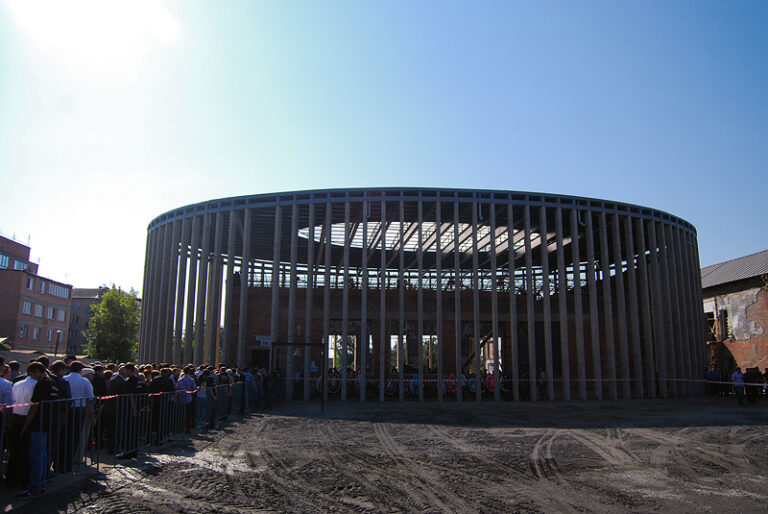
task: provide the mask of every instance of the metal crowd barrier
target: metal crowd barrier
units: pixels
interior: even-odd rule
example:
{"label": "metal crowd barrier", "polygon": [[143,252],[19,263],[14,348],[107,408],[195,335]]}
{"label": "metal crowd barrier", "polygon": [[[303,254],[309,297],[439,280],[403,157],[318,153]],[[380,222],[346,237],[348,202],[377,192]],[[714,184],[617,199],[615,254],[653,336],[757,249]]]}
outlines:
{"label": "metal crowd barrier", "polygon": [[1,457],[5,454],[6,446],[6,440],[5,436],[6,430],[6,417],[10,416],[10,410],[0,407],[0,475],[5,476],[6,472],[5,459]]}
{"label": "metal crowd barrier", "polygon": [[[0,472],[15,483],[26,483],[30,475],[30,469],[38,471],[41,486],[61,475],[90,470],[98,473],[100,465],[108,454],[115,463],[119,457],[132,457],[140,451],[167,441],[180,434],[213,428],[234,413],[244,413],[252,408],[251,397],[244,381],[212,388],[200,387],[191,393],[182,391],[161,393],[115,395],[98,398],[59,399],[32,404],[0,406]],[[21,434],[26,417],[13,414],[14,407],[18,412],[29,408],[32,415],[37,411],[36,420]]]}
{"label": "metal crowd barrier", "polygon": [[[10,406],[0,407],[0,458],[7,449],[7,459],[0,459],[0,469],[9,482],[26,483],[33,475],[36,480],[36,486],[40,487],[58,476],[81,471],[98,465],[99,457],[96,442],[98,440],[95,409],[96,399],[77,398],[54,400],[33,404],[18,404],[15,416]],[[30,409],[26,417],[17,413],[23,409]],[[27,425],[27,416],[34,416],[33,420]]]}

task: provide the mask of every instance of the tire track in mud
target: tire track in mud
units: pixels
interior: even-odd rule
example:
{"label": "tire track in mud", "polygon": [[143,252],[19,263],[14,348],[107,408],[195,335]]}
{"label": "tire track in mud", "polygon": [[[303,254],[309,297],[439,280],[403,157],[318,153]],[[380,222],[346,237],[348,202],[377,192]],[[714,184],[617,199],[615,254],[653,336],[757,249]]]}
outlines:
{"label": "tire track in mud", "polygon": [[537,479],[552,479],[557,482],[563,484],[566,482],[560,472],[559,467],[552,453],[552,449],[553,443],[557,436],[556,430],[549,430],[540,437],[535,444],[531,452],[530,465],[532,472]]}
{"label": "tire track in mud", "polygon": [[[500,460],[473,444],[457,437],[440,425],[428,425],[430,430],[446,440],[457,449],[479,460],[487,467],[495,469],[505,480],[494,493],[502,497],[508,493],[510,487],[518,494],[523,496],[531,503],[548,512],[592,511],[597,512],[622,512],[623,510],[611,504],[605,504],[597,498],[585,496],[580,489],[580,485],[569,481],[561,471],[552,449],[560,431],[556,430],[545,431],[534,444],[529,453],[529,465],[535,481],[531,482],[530,476]],[[565,435],[570,435],[571,430],[567,430]]]}
{"label": "tire track in mud", "polygon": [[[330,448],[335,448],[327,457],[334,465],[335,469],[348,480],[356,482],[373,491],[372,496],[381,496],[381,490],[391,489],[393,493],[398,493],[410,501],[404,503],[396,496],[388,496],[386,500],[397,505],[404,510],[413,510],[416,505],[420,511],[428,510],[431,505],[431,500],[419,487],[415,487],[408,479],[396,471],[392,472],[374,464],[372,458],[367,460],[359,456],[357,452],[347,450],[346,446],[340,444],[334,437],[331,425],[328,421],[323,420],[320,431]],[[346,462],[351,462],[355,467],[364,470],[366,474],[375,476],[381,480],[381,484],[377,484],[369,478],[364,478],[363,474],[350,471],[350,467]],[[386,504],[382,507],[389,509],[390,505]]]}
{"label": "tire track in mud", "polygon": [[663,450],[663,453],[685,458],[685,453],[690,453],[698,458],[720,466],[726,465],[731,469],[749,467],[745,459],[744,450],[746,446],[743,440],[736,444],[727,444],[722,441],[714,443],[699,440],[681,435],[682,429],[676,433],[664,432],[647,429],[635,429],[633,432],[642,437],[658,444],[657,450]]}
{"label": "tire track in mud", "polygon": [[[502,495],[507,494],[511,479],[513,489],[516,493],[525,497],[529,502],[540,506],[547,511],[573,511],[577,506],[560,500],[563,494],[546,481],[540,480],[534,483],[529,483],[531,478],[521,471],[505,463],[470,443],[453,435],[446,428],[436,425],[429,425],[428,428],[434,433],[443,438],[454,447],[476,459],[488,467],[493,468],[505,481],[498,485],[501,489],[494,492]],[[535,471],[533,477],[538,478]]]}
{"label": "tire track in mud", "polygon": [[[247,451],[246,456],[250,465],[256,467],[259,463],[263,465],[263,471],[259,474],[259,479],[268,483],[285,496],[280,501],[288,500],[294,504],[290,506],[295,508],[299,505],[305,506],[306,512],[316,512],[320,510],[327,510],[338,505],[339,500],[318,490],[317,485],[306,481],[292,470],[288,462],[275,456],[273,452],[265,443],[267,434],[271,434],[273,430],[267,430],[266,420],[259,428],[249,439],[256,442],[257,454],[252,451]],[[290,476],[290,480],[283,477]]]}
{"label": "tire track in mud", "polygon": [[464,500],[456,496],[455,491],[447,490],[439,481],[439,477],[431,476],[422,464],[409,457],[404,449],[387,430],[384,424],[374,421],[373,428],[385,453],[395,462],[410,472],[412,481],[419,482],[423,492],[440,512],[469,512],[477,510],[475,506],[467,504]]}
{"label": "tire track in mud", "polygon": [[569,429],[567,434],[575,440],[583,445],[602,458],[610,465],[616,467],[632,465],[638,463],[638,458],[625,448],[625,443],[622,437],[613,438],[608,435],[604,436],[600,435],[594,431],[586,429]]}

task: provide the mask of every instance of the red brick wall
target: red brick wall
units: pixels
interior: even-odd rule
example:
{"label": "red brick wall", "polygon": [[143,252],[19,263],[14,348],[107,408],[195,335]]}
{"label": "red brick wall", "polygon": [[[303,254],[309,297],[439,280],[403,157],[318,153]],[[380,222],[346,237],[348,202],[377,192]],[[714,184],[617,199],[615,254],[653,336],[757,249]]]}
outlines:
{"label": "red brick wall", "polygon": [[[62,340],[58,345],[59,351],[64,353],[67,344],[69,320],[71,313],[71,286],[41,277],[25,271],[9,270],[0,270],[0,335],[9,337],[14,349],[30,349],[51,352],[56,348],[56,331],[61,330]],[[48,283],[64,286],[70,290],[69,297],[65,299],[48,293]],[[23,301],[29,301],[32,305],[30,314],[23,314]],[[42,317],[35,316],[35,305],[43,305]],[[26,338],[21,338],[21,325],[25,323],[28,327]],[[49,319],[48,312],[49,307],[53,307],[57,311],[53,320]],[[31,291],[27,289],[27,281],[30,277],[34,280],[34,286]],[[34,340],[34,327],[40,328],[40,339]],[[65,310],[65,316],[63,321],[58,320],[58,310]],[[39,289],[41,281],[45,283],[45,292],[41,294]],[[47,341],[47,335],[49,328],[52,332],[52,341]]]}
{"label": "red brick wall", "polygon": [[725,348],[730,352],[737,365],[743,368],[758,367],[762,370],[768,366],[768,285],[764,285],[758,293],[756,303],[748,306],[746,310],[748,322],[756,322],[762,329],[762,335],[753,335],[748,339],[744,341],[740,340],[735,340],[731,338],[724,341]]}

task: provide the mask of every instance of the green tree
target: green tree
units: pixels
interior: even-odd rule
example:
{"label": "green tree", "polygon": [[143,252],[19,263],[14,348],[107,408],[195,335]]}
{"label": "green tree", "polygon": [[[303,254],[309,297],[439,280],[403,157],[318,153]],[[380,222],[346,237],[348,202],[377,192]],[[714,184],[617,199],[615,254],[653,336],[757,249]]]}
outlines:
{"label": "green tree", "polygon": [[125,292],[113,285],[110,289],[103,294],[101,302],[92,307],[93,315],[89,321],[85,335],[88,341],[87,350],[88,355],[93,358],[117,362],[124,362],[134,358],[138,344],[137,338],[140,318],[136,291]]}

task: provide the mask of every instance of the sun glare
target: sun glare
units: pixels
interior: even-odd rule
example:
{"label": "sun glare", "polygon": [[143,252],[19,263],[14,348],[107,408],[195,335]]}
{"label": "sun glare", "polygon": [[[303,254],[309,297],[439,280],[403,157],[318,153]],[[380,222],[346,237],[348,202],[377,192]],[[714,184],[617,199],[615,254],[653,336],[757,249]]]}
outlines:
{"label": "sun glare", "polygon": [[96,0],[72,0],[64,2],[53,0],[11,0],[8,5],[19,25],[32,41],[44,51],[62,60],[62,64],[87,80],[134,80],[140,76],[143,62],[154,45],[167,45],[177,42],[181,37],[181,27],[175,16],[161,3],[147,0],[134,0],[127,2]]}

